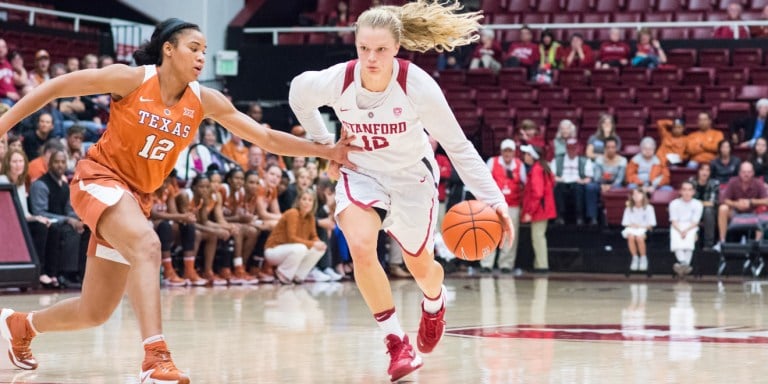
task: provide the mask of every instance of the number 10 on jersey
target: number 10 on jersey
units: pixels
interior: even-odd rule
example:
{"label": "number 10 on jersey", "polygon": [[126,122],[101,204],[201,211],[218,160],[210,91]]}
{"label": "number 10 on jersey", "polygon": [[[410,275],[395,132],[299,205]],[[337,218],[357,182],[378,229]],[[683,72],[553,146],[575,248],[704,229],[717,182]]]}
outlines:
{"label": "number 10 on jersey", "polygon": [[167,153],[176,145],[173,141],[166,139],[160,139],[155,146],[155,142],[157,139],[157,135],[150,135],[146,137],[146,141],[144,146],[138,154],[141,157],[146,158],[150,160],[158,160],[163,161]]}
{"label": "number 10 on jersey", "polygon": [[372,151],[388,147],[390,145],[386,137],[380,136],[370,136],[362,135],[361,137],[363,144],[363,149],[366,151]]}

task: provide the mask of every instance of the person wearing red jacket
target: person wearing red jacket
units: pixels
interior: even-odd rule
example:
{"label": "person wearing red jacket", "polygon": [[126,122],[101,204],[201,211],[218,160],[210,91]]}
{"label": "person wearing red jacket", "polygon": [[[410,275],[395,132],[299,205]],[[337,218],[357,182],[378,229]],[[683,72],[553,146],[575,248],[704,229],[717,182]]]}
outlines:
{"label": "person wearing red jacket", "polygon": [[521,222],[531,224],[531,240],[535,256],[534,265],[534,272],[548,273],[548,253],[546,235],[548,220],[557,217],[554,196],[555,177],[544,158],[542,149],[527,145],[523,145],[520,150],[524,155],[524,162],[529,168],[527,179],[523,193],[521,217]]}
{"label": "person wearing red jacket", "polygon": [[745,26],[734,27],[728,22],[737,21],[742,21],[742,5],[736,2],[732,2],[727,7],[727,19],[724,21],[725,25],[720,26],[715,29],[713,38],[718,39],[729,39],[733,40],[746,39],[750,39],[750,30]]}
{"label": "person wearing red jacket", "polygon": [[562,49],[560,53],[560,62],[563,63],[563,68],[577,68],[590,69],[595,66],[595,56],[592,48],[584,43],[583,36],[577,33],[571,36],[569,47]]}
{"label": "person wearing red jacket", "polygon": [[[506,139],[501,142],[501,155],[489,158],[487,163],[493,177],[502,192],[508,205],[508,211],[513,224],[513,230],[515,234],[511,247],[503,248],[498,255],[498,265],[502,274],[509,274],[513,272],[517,253],[518,237],[518,231],[523,188],[527,177],[524,166],[521,160],[515,157],[516,143],[511,139]],[[485,257],[481,262],[481,273],[491,273],[496,259],[495,257]]]}
{"label": "person wearing red jacket", "polygon": [[599,60],[597,60],[595,67],[600,68],[623,67],[629,64],[629,60],[631,51],[630,46],[625,42],[621,40],[621,31],[617,28],[612,28],[610,31],[609,40],[602,42],[599,51]]}
{"label": "person wearing red jacket", "polygon": [[504,56],[505,67],[524,67],[528,69],[529,75],[532,74],[532,70],[537,68],[540,58],[540,54],[538,44],[533,41],[533,35],[531,29],[524,25],[520,30],[520,41],[512,42]]}

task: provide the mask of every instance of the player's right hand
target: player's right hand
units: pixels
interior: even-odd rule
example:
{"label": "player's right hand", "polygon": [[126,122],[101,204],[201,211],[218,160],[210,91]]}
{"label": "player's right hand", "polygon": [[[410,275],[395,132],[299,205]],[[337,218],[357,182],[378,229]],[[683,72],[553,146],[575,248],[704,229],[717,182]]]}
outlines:
{"label": "player's right hand", "polygon": [[363,151],[363,148],[351,144],[355,138],[354,134],[349,133],[347,129],[342,129],[341,136],[339,140],[332,147],[332,152],[329,160],[339,163],[345,167],[355,170],[356,166],[349,160],[348,155],[351,152],[358,152]]}

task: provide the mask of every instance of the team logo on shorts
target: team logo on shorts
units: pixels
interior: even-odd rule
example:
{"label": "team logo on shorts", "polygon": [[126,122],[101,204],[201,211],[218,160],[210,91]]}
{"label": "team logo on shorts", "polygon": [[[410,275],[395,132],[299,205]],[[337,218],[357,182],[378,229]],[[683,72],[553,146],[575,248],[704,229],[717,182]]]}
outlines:
{"label": "team logo on shorts", "polygon": [[400,117],[402,113],[402,108],[401,107],[397,107],[393,108],[394,117]]}

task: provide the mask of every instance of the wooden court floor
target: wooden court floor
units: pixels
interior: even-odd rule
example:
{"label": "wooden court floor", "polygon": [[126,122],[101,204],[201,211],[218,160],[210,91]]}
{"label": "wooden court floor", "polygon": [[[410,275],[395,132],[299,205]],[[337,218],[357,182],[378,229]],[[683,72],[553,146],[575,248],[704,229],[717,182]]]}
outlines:
{"label": "wooden court floor", "polygon": [[[768,287],[764,281],[721,284],[716,282],[564,281],[544,278],[448,279],[449,303],[447,318],[449,330],[436,351],[424,357],[424,368],[400,382],[433,383],[768,383],[768,310],[765,297]],[[388,383],[386,372],[388,361],[382,337],[353,283],[322,283],[283,287],[163,289],[164,329],[177,365],[188,371],[194,383]],[[0,361],[0,383],[135,383],[142,356],[136,323],[126,300],[103,327],[78,332],[40,335],[32,345],[40,366],[35,372],[13,370],[4,355]],[[420,293],[412,280],[393,281],[392,285],[399,316],[413,340],[418,325]],[[70,293],[0,295],[1,305],[20,310],[35,309],[69,297]]]}

